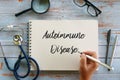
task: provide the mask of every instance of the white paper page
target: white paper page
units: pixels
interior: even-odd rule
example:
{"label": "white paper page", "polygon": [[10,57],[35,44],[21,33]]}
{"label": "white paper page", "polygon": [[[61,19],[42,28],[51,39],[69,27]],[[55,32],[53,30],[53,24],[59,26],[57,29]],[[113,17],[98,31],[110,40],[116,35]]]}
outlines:
{"label": "white paper page", "polygon": [[95,20],[57,20],[30,20],[32,26],[29,28],[31,28],[30,32],[31,34],[30,38],[31,42],[30,41],[31,48],[30,53],[31,51],[31,57],[33,57],[37,61],[39,65],[41,70],[46,70],[55,71],[53,70],[62,71],[74,71],[79,70],[80,59],[80,55],[79,52],[86,51],[86,50],[90,50],[98,52],[98,22]]}

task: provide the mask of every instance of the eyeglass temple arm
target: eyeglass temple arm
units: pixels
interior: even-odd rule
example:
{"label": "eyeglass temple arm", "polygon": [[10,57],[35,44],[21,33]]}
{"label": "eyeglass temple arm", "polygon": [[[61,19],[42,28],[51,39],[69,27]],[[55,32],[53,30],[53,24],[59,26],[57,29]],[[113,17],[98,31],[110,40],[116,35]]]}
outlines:
{"label": "eyeglass temple arm", "polygon": [[91,5],[101,13],[103,12],[99,9],[97,7],[87,0],[84,0]]}

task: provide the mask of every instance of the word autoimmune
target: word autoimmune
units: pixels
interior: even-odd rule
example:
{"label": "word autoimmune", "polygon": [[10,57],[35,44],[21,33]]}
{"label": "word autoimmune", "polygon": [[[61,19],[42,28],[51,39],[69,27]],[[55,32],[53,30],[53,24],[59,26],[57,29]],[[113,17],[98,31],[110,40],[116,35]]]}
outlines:
{"label": "word autoimmune", "polygon": [[66,38],[71,39],[76,38],[81,39],[85,38],[85,34],[80,33],[82,32],[74,33],[67,33],[55,32],[55,30],[54,30],[50,33],[49,34],[48,29],[43,36],[42,39],[46,38],[47,39],[48,38],[57,39],[61,38],[66,39]]}

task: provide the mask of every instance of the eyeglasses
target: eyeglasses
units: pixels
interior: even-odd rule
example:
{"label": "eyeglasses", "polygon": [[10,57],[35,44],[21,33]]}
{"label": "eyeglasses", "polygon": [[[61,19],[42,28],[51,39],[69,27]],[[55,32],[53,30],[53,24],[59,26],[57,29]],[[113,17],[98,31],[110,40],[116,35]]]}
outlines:
{"label": "eyeglasses", "polygon": [[99,9],[97,7],[87,0],[81,0],[83,1],[79,0],[73,0],[73,1],[77,6],[82,7],[87,6],[87,11],[91,16],[96,17],[103,12]]}

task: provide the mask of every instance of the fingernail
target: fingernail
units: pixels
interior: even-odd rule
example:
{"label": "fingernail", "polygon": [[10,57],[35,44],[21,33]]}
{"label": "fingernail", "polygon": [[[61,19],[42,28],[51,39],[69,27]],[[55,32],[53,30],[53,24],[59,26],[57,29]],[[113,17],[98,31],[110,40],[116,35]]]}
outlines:
{"label": "fingernail", "polygon": [[85,55],[83,54],[80,55],[81,57]]}
{"label": "fingernail", "polygon": [[84,52],[82,55],[86,56],[85,55]]}
{"label": "fingernail", "polygon": [[83,52],[79,53],[82,54],[83,54]]}

